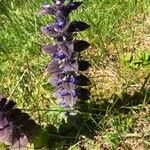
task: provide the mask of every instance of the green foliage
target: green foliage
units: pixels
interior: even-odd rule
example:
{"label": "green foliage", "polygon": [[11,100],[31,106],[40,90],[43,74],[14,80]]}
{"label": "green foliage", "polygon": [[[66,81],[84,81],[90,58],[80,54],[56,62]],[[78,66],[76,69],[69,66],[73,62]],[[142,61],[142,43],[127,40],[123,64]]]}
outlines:
{"label": "green foliage", "polygon": [[130,52],[122,56],[121,60],[125,63],[126,66],[131,68],[134,69],[138,69],[145,66],[150,66],[150,52],[148,51],[143,51],[139,49],[135,50],[135,53],[132,53]]}

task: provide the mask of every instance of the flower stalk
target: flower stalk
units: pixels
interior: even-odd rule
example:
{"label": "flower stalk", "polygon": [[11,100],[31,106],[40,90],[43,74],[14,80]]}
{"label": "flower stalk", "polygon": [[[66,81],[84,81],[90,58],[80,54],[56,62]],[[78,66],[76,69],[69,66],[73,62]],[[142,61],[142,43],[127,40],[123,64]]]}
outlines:
{"label": "flower stalk", "polygon": [[48,65],[47,70],[50,75],[49,82],[50,84],[54,86],[56,90],[53,95],[53,97],[60,100],[59,104],[66,108],[70,108],[74,109],[75,104],[80,100],[82,100],[89,99],[90,93],[88,89],[83,87],[89,85],[90,81],[89,80],[81,71],[84,71],[88,69],[90,65],[88,62],[82,59],[80,54],[83,50],[87,49],[90,45],[89,43],[83,40],[79,40],[75,39],[75,35],[79,32],[83,31],[90,27],[89,25],[81,21],[76,21],[76,20],[71,22],[69,19],[69,14],[73,11],[77,9],[82,3],[83,2],[75,2],[71,0],[67,3],[63,0],[54,0],[54,4],[52,5],[47,4],[49,3],[44,4],[40,12],[40,14],[44,15],[45,14],[53,15],[55,19],[55,22],[42,27],[41,28],[42,33],[48,36],[53,38],[57,42],[53,44],[46,44],[42,49],[42,50],[50,55],[52,59],[51,63]]}

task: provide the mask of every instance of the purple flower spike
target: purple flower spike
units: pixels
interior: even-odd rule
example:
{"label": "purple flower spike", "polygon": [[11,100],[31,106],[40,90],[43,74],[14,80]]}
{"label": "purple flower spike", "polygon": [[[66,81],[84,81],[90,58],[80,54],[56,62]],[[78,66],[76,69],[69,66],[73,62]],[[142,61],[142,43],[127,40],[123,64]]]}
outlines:
{"label": "purple flower spike", "polygon": [[65,3],[65,0],[53,0],[55,5],[51,6],[48,4],[44,5],[42,11],[41,9],[42,14],[47,14],[54,15],[55,19],[55,22],[46,26],[41,28],[42,32],[47,35],[52,37],[53,39],[57,41],[57,43],[55,44],[48,44],[43,47],[42,50],[50,55],[52,59],[52,62],[48,65],[47,70],[50,75],[49,82],[50,84],[54,86],[56,90],[53,94],[53,97],[59,100],[59,104],[64,107],[67,108],[71,108],[71,110],[73,110],[75,105],[76,105],[79,100],[85,100],[89,99],[90,94],[89,90],[84,86],[90,86],[90,81],[86,76],[81,73],[81,71],[85,71],[91,66],[88,62],[81,59],[80,54],[83,50],[87,49],[90,45],[89,43],[83,40],[77,40],[76,41],[75,36],[78,32],[83,31],[90,27],[89,25],[81,21],[76,21],[70,22],[69,19],[69,15],[72,11],[77,9],[82,3],[83,2],[75,2],[71,0],[67,3]]}
{"label": "purple flower spike", "polygon": [[30,117],[25,113],[21,112],[21,110],[17,108],[15,108],[15,105],[16,103],[1,96],[0,97],[0,142],[1,142],[7,145],[11,145],[12,147],[12,149],[18,149],[27,148],[27,145],[30,139],[31,139],[31,135],[34,136],[36,131],[36,135],[37,133],[38,127],[34,121],[30,119]]}

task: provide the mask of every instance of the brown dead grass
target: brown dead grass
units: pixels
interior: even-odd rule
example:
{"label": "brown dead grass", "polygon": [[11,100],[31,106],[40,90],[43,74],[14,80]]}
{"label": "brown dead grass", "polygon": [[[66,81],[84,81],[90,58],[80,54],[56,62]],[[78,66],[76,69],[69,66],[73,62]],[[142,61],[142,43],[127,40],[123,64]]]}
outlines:
{"label": "brown dead grass", "polygon": [[[117,62],[115,61],[118,61],[118,55],[116,50],[115,49],[109,53],[108,52],[108,57],[97,65],[95,65],[93,61],[97,59],[98,53],[98,49],[97,51],[96,49],[86,53],[86,57],[90,59],[89,60],[93,57],[92,62],[94,65],[88,70],[88,76],[91,77],[92,83],[91,90],[92,96],[92,100],[98,101],[102,100],[106,100],[111,101],[112,95],[119,95],[126,90],[127,94],[128,94],[132,96],[135,92],[139,92],[140,91],[143,84],[148,73],[150,73],[148,68],[147,70],[142,69],[137,71],[131,71],[124,72],[124,70],[121,65]],[[116,149],[117,150],[126,150],[126,146],[129,150],[150,150],[150,105],[147,104],[146,106],[138,111],[134,111],[134,122],[131,133],[124,135],[124,141],[120,143]],[[139,19],[141,20],[142,18],[135,18],[135,21],[136,25],[135,26],[136,30],[135,37],[136,35],[135,40],[125,47],[123,49],[127,52],[129,51],[134,53],[134,50],[138,48],[142,50],[143,51],[149,51],[150,53],[150,16],[145,19],[144,24],[137,25],[139,24]],[[94,138],[96,138],[96,142],[92,144],[92,149],[97,150],[109,150],[110,148],[108,144],[104,143],[103,139],[101,135],[98,135]],[[145,86],[146,90],[150,88],[150,84],[149,80],[148,80]],[[91,146],[87,146],[87,150],[91,150]],[[110,49],[114,47],[112,46],[111,45]],[[113,56],[112,58],[112,54],[113,52]],[[127,32],[129,31],[124,31]]]}

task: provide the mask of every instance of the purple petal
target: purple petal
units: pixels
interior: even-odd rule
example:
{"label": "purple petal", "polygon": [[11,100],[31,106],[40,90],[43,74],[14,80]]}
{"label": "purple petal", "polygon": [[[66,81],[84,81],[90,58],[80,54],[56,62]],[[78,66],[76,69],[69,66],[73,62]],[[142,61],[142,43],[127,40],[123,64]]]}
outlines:
{"label": "purple petal", "polygon": [[42,50],[52,56],[53,55],[56,53],[57,49],[57,45],[55,44],[49,44],[45,45],[42,49]]}
{"label": "purple petal", "polygon": [[63,98],[63,96],[68,95],[68,92],[64,89],[59,89],[53,93],[53,97],[56,98]]}
{"label": "purple petal", "polygon": [[68,29],[70,24],[69,23],[67,20],[59,19],[59,21],[58,19],[54,25],[54,30],[59,33],[65,33]]}
{"label": "purple petal", "polygon": [[40,11],[40,13],[41,15],[48,14],[54,15],[55,13],[55,11],[53,7],[52,7],[47,3],[45,3]]}
{"label": "purple petal", "polygon": [[1,114],[0,115],[0,132],[1,134],[1,130],[5,128],[8,124],[7,118],[5,117]]}
{"label": "purple petal", "polygon": [[59,78],[57,73],[55,73],[51,75],[49,79],[50,80],[48,80],[51,85],[56,86],[60,85],[62,83],[62,79]]}
{"label": "purple petal", "polygon": [[47,72],[51,74],[56,73],[60,73],[61,71],[61,70],[58,63],[54,61],[52,63],[51,61],[51,65],[50,63],[47,68]]}
{"label": "purple petal", "polygon": [[78,63],[72,63],[74,64],[67,62],[62,66],[62,69],[64,73],[69,72],[77,72],[78,70]]}
{"label": "purple petal", "polygon": [[27,136],[24,135],[22,136],[14,143],[13,148],[13,149],[17,149],[15,150],[22,148],[26,148],[26,147],[28,143],[28,141]]}
{"label": "purple petal", "polygon": [[76,85],[74,84],[69,83],[65,82],[61,82],[63,83],[61,84],[59,89],[53,93],[53,97],[57,98],[61,98],[61,99],[69,95],[70,95],[75,98],[76,96],[77,98],[77,94],[75,88],[76,90]]}
{"label": "purple petal", "polygon": [[62,100],[64,101],[60,102],[60,105],[64,107],[68,107],[69,106],[66,101],[67,100]]}
{"label": "purple petal", "polygon": [[53,25],[49,25],[41,27],[41,30],[43,34],[50,35],[57,35],[57,33],[58,32],[54,31],[54,29]]}
{"label": "purple petal", "polygon": [[67,91],[68,93],[72,93],[74,89],[75,90],[76,89],[76,85],[71,83],[65,82],[64,81],[61,85],[61,87]]}
{"label": "purple petal", "polygon": [[64,58],[71,59],[71,58],[73,54],[73,46],[75,46],[71,43],[65,43],[67,44],[63,43],[61,44],[48,44],[43,47],[42,50],[47,53],[53,57],[59,58],[62,59]]}
{"label": "purple petal", "polygon": [[64,45],[65,49],[64,52],[66,49],[66,53],[68,56],[72,56],[74,51],[74,44],[72,43],[65,43]]}
{"label": "purple petal", "polygon": [[73,54],[73,44],[68,43],[70,44],[64,44],[66,43],[62,44],[64,43],[58,45],[58,50],[65,55],[66,59],[71,59],[71,58]]}
{"label": "purple petal", "polygon": [[65,102],[65,106],[73,107],[77,101],[77,97],[73,97],[72,95],[68,95],[63,97],[63,102]]}
{"label": "purple petal", "polygon": [[9,126],[7,126],[1,130],[0,131],[0,142],[1,142],[7,145],[13,145],[13,139],[12,132],[12,128]]}

